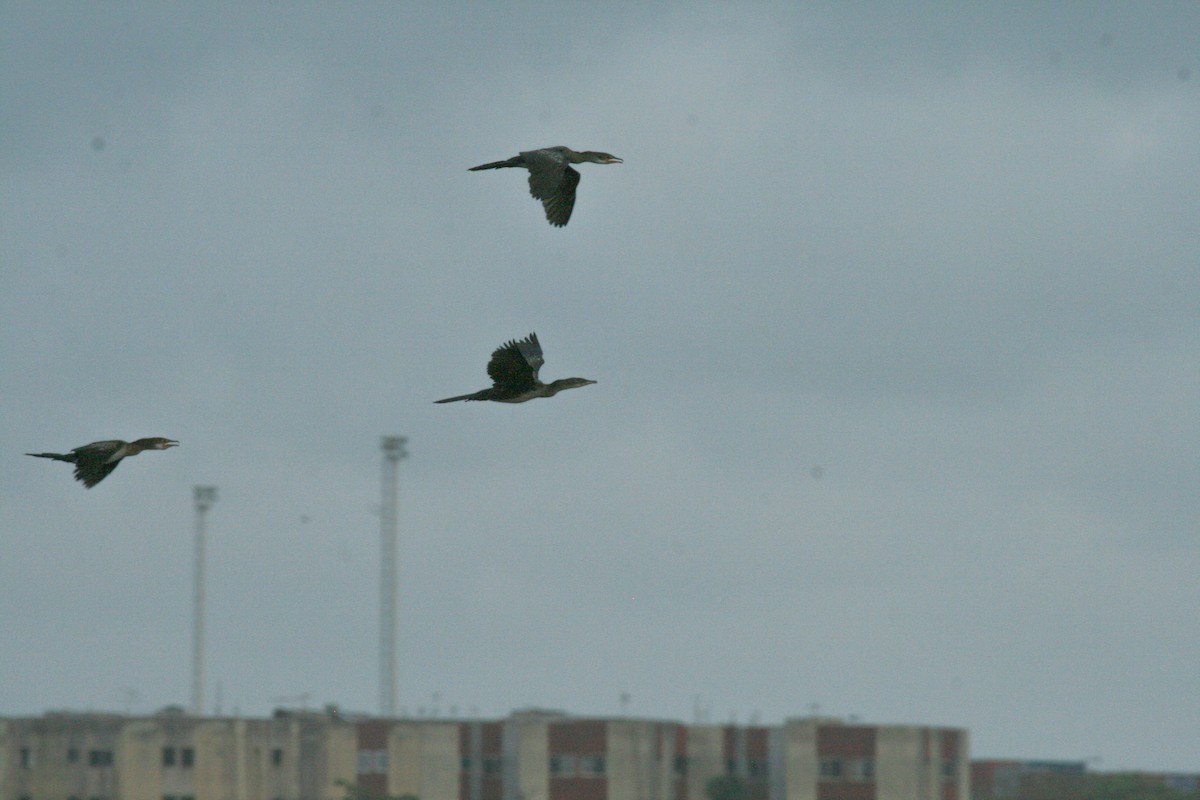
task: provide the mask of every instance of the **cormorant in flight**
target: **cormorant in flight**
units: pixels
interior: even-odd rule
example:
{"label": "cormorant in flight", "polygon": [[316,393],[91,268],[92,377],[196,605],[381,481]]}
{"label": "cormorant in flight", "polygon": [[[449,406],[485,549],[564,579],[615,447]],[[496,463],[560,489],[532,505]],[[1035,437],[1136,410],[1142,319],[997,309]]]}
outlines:
{"label": "cormorant in flight", "polygon": [[509,341],[494,351],[488,364],[487,371],[493,382],[493,387],[473,393],[434,401],[444,403],[459,401],[481,401],[486,400],[508,403],[519,403],[541,397],[551,397],[563,390],[576,388],[596,383],[596,381],[580,378],[564,378],[545,385],[538,378],[538,372],[544,361],[541,348],[535,333],[531,333],[526,339]]}
{"label": "cormorant in flight", "polygon": [[551,225],[561,227],[566,225],[571,215],[575,201],[576,188],[580,180],[580,173],[569,165],[587,162],[603,164],[614,164],[623,163],[622,159],[603,152],[586,151],[578,152],[563,146],[558,146],[522,152],[518,156],[505,160],[472,167],[470,171],[515,167],[528,168],[531,195],[542,202],[547,219]]}
{"label": "cormorant in flight", "polygon": [[75,464],[74,477],[88,488],[92,488],[113,471],[124,458],[135,455],[145,450],[163,450],[179,445],[177,441],[161,437],[149,437],[130,442],[118,440],[98,441],[75,448],[66,454],[48,453],[27,453],[27,455]]}

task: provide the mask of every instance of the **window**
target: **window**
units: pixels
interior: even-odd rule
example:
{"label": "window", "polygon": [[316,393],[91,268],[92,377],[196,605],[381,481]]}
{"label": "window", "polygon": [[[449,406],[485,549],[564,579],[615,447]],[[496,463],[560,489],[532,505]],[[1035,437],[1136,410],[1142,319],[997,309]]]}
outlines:
{"label": "window", "polygon": [[942,773],[943,777],[953,779],[957,773],[957,763],[952,760],[947,760],[942,762]]}
{"label": "window", "polygon": [[575,756],[565,755],[559,755],[555,756],[551,756],[549,765],[550,775],[561,777],[574,775],[577,770],[577,761]]}
{"label": "window", "polygon": [[762,759],[747,759],[747,777],[760,779],[768,776],[769,769],[767,760]]}
{"label": "window", "polygon": [[[172,747],[164,747],[162,751],[162,765],[168,767],[174,766],[176,762],[176,750]],[[172,796],[169,800],[175,800]],[[164,800],[168,800],[165,797]]]}
{"label": "window", "polygon": [[861,764],[861,773],[863,780],[874,780],[875,776],[875,770],[874,761],[871,759],[864,759]]}
{"label": "window", "polygon": [[552,777],[587,777],[604,776],[606,769],[606,759],[604,755],[575,755],[561,754],[549,757],[549,770]]}
{"label": "window", "polygon": [[90,750],[88,760],[89,766],[96,767],[105,767],[113,765],[113,752],[110,750]]}
{"label": "window", "polygon": [[483,757],[483,774],[489,776],[499,776],[502,772],[502,759],[498,757]]}
{"label": "window", "polygon": [[461,758],[460,764],[460,768],[462,772],[469,772],[471,767],[471,761],[470,757],[465,756]]}
{"label": "window", "polygon": [[188,747],[180,748],[180,760],[181,766],[186,768],[194,766],[195,758],[195,753],[194,748]]}
{"label": "window", "polygon": [[687,775],[689,761],[687,756],[680,755],[676,755],[674,759],[673,768],[675,774],[682,777]]}
{"label": "window", "polygon": [[67,763],[76,763],[79,759],[80,754],[78,748],[70,747],[67,751]]}
{"label": "window", "polygon": [[842,764],[840,760],[836,759],[825,759],[820,761],[819,770],[820,777],[824,779],[836,779],[842,777]]}
{"label": "window", "polygon": [[32,750],[28,747],[22,747],[19,751],[19,765],[23,768],[29,768],[33,766],[33,755]]}
{"label": "window", "polygon": [[276,766],[282,765],[283,761],[283,750],[280,748],[274,748],[271,752],[271,763]]}
{"label": "window", "polygon": [[386,750],[364,750],[358,752],[357,759],[357,773],[361,775],[368,774],[386,774],[388,770],[388,754]]}
{"label": "window", "polygon": [[601,776],[605,774],[606,762],[604,755],[579,756],[578,763],[578,770],[580,775],[591,776]]}

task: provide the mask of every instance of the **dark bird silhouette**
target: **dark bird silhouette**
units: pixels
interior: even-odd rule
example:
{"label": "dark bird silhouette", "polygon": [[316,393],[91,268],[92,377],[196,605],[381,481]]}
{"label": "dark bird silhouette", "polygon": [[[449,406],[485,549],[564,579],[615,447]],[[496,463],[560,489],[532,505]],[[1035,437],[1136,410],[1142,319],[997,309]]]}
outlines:
{"label": "dark bird silhouette", "polygon": [[589,151],[578,152],[563,146],[557,146],[537,150],[521,152],[517,157],[472,167],[469,171],[474,171],[512,167],[522,167],[529,170],[530,195],[542,202],[547,219],[551,225],[561,227],[566,225],[570,218],[575,201],[576,188],[580,180],[580,173],[569,165],[586,162],[602,164],[618,164],[624,161],[608,153]]}
{"label": "dark bird silhouette", "polygon": [[563,390],[576,388],[596,383],[596,381],[580,378],[564,378],[545,385],[538,378],[538,372],[544,361],[541,348],[535,333],[531,333],[526,339],[510,341],[493,351],[487,370],[493,382],[493,387],[473,393],[434,401],[444,403],[459,401],[480,401],[487,400],[506,403],[519,403],[541,397],[551,397]]}
{"label": "dark bird silhouette", "polygon": [[129,442],[118,440],[109,440],[99,441],[78,447],[65,454],[51,453],[26,453],[30,456],[51,459],[75,464],[74,477],[88,488],[92,488],[113,471],[124,458],[135,455],[145,450],[163,450],[179,445],[177,441],[160,437],[151,437]]}

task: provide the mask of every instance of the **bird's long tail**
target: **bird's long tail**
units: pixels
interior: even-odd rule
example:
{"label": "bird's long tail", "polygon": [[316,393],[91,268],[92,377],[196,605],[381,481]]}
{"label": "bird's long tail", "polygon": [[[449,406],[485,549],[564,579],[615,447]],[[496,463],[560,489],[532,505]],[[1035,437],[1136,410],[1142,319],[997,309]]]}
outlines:
{"label": "bird's long tail", "polygon": [[433,402],[438,403],[446,403],[460,401],[471,400],[476,399],[476,393],[469,394],[458,396],[443,399]]}
{"label": "bird's long tail", "polygon": [[69,463],[75,463],[77,457],[72,453],[65,454],[49,453],[26,453],[26,455],[35,457],[52,459]]}
{"label": "bird's long tail", "polygon": [[492,162],[469,168],[469,171],[474,171],[523,166],[524,162],[521,156],[517,156],[512,158],[496,162]]}

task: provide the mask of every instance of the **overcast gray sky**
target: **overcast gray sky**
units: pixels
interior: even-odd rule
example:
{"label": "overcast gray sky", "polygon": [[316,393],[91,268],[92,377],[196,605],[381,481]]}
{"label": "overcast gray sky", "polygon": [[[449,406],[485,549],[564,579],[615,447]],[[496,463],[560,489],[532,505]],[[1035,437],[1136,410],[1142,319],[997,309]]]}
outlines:
{"label": "overcast gray sky", "polygon": [[[5,4],[0,7],[0,359],[4,385],[0,432],[0,714],[36,714],[54,708],[149,711],[190,700],[192,485],[218,486],[209,534],[208,698],[226,713],[267,714],[281,696],[376,711],[380,435],[408,435],[410,457],[401,464],[400,704],[409,712],[499,715],[529,703],[608,716],[627,691],[631,715],[773,722],[807,712],[969,728],[976,757],[1101,758],[1100,768],[1200,769],[1200,413],[1200,5],[1078,2],[1046,4],[503,4]],[[555,143],[618,154],[623,166],[585,166],[571,225],[551,229],[518,171],[467,173],[467,167]],[[431,402],[484,387],[491,349],[535,330],[545,349],[544,379],[583,375],[598,385],[518,406]],[[176,437],[180,449],[137,456],[90,492],[72,481],[69,466],[23,456],[104,438]]]}

